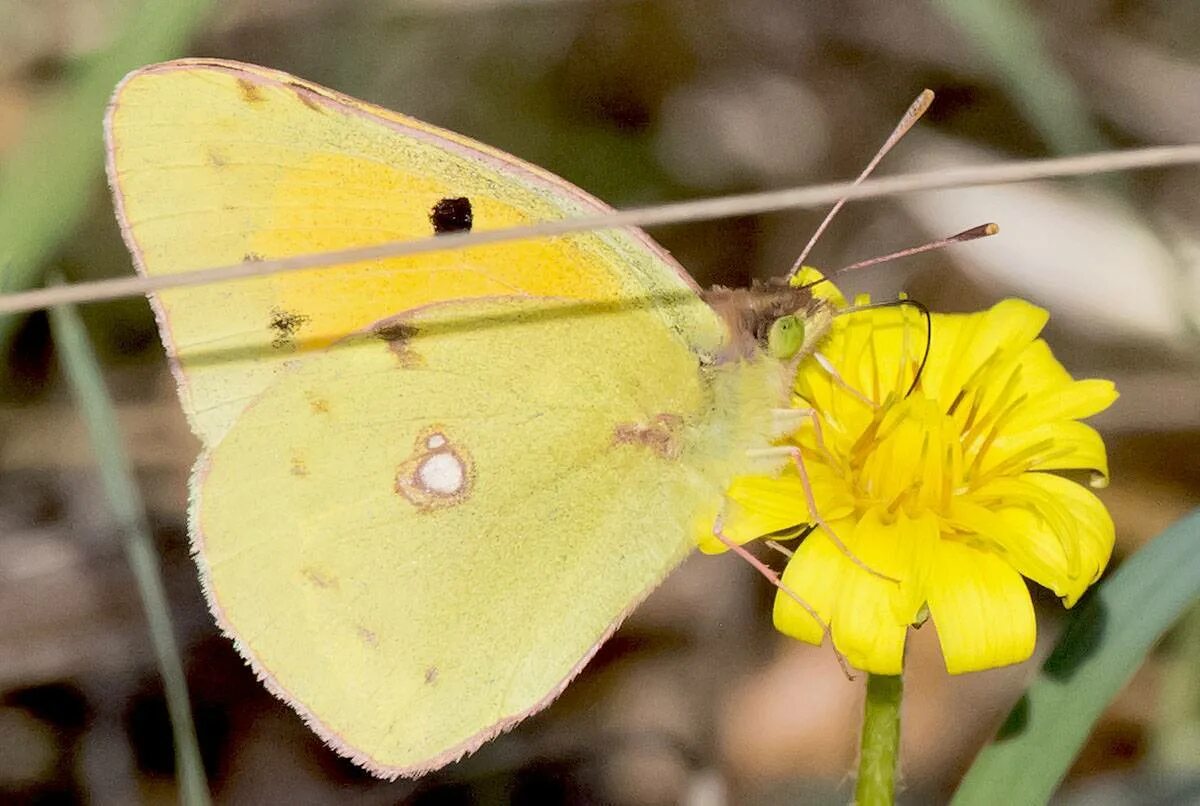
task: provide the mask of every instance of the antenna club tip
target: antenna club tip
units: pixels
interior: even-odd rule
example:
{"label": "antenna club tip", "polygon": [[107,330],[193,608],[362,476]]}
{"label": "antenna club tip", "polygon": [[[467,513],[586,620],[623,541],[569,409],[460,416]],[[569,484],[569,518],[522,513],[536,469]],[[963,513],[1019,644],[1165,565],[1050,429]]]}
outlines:
{"label": "antenna club tip", "polygon": [[983,226],[983,234],[987,236],[997,235],[1000,229],[997,223],[988,223]]}

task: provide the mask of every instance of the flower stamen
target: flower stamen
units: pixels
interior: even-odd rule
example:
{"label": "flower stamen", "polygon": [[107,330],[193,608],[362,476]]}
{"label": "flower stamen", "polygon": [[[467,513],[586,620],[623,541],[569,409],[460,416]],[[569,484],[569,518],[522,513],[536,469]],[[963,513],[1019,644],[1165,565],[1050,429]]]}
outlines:
{"label": "flower stamen", "polygon": [[986,473],[972,479],[968,485],[968,489],[980,489],[992,480],[1026,471],[1035,464],[1039,458],[1049,458],[1054,455],[1048,452],[1054,445],[1054,441],[1048,438],[1029,446],[999,463]]}

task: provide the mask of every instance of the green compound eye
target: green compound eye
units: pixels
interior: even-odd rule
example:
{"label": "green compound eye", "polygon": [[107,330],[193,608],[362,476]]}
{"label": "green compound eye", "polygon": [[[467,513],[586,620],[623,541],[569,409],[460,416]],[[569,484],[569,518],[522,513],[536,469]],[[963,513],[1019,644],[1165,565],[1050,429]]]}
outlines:
{"label": "green compound eye", "polygon": [[767,348],[768,354],[777,359],[787,359],[792,357],[800,350],[804,343],[805,331],[804,322],[796,315],[786,315],[777,319],[772,323],[767,338]]}

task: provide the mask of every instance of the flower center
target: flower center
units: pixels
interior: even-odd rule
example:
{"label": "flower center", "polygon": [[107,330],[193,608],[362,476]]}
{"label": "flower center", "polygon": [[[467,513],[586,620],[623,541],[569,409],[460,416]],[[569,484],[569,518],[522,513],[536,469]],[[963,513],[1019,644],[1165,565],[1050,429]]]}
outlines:
{"label": "flower center", "polygon": [[997,477],[1021,473],[1054,453],[1054,440],[1034,440],[1013,451],[1009,445],[997,451],[997,440],[1024,398],[1018,394],[1020,375],[998,351],[965,383],[948,406],[926,395],[919,386],[909,395],[894,390],[873,398],[837,382],[831,383],[832,396],[816,409],[821,425],[821,439],[800,441],[807,461],[823,465],[840,480],[859,514],[874,510],[890,514],[902,512],[913,518],[930,511],[943,516],[948,513],[954,497],[971,493]]}
{"label": "flower center", "polygon": [[[814,460],[825,463],[844,483],[853,497],[859,514],[874,509],[916,517],[927,511],[945,514],[954,495],[964,486],[963,448],[959,428],[952,417],[942,412],[936,403],[918,390],[906,398],[892,397],[870,410],[867,418],[849,418],[852,422],[830,416],[829,412],[819,412],[825,439],[830,443],[828,452],[806,451]],[[857,402],[865,410],[865,401]]]}

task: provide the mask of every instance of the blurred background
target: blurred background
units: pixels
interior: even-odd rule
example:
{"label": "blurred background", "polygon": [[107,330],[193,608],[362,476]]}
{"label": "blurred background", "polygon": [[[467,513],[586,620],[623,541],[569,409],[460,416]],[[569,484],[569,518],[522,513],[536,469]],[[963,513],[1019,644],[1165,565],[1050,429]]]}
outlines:
{"label": "blurred background", "polygon": [[[50,269],[74,281],[131,274],[101,173],[103,99],[121,74],[138,64],[184,55],[224,57],[271,66],[475,137],[554,171],[618,207],[849,178],[861,169],[912,98],[925,86],[939,93],[932,111],[880,170],[885,173],[1139,145],[1200,141],[1200,6],[1190,0],[1027,2],[1008,0],[805,3],[777,0],[245,0],[166,3],[125,0],[0,0],[0,258],[9,288],[38,284]],[[184,511],[189,468],[199,448],[179,411],[149,308],[139,299],[84,309],[153,522],[213,794],[222,802],[500,803],[841,803],[850,800],[863,687],[845,680],[830,654],[775,635],[768,614],[773,591],[731,557],[691,559],[636,613],[557,703],[471,758],[416,782],[379,783],[327,751],[293,713],[261,689],[206,613],[188,552]],[[903,290],[938,311],[976,310],[1010,294],[1050,308],[1049,342],[1074,375],[1114,378],[1123,397],[1097,421],[1109,443],[1113,482],[1103,495],[1117,523],[1116,563],[1200,500],[1200,247],[1196,169],[938,193],[850,205],[809,258],[827,269],[995,220],[1000,236],[846,277],[843,289],[887,298]],[[176,795],[169,724],[142,611],[80,417],[59,374],[44,314],[0,326],[5,353],[0,395],[0,802],[172,802]],[[1059,796],[1063,803],[1184,802],[1200,794],[1200,614],[1192,614],[1156,651],[1101,719]],[[951,679],[930,627],[913,634],[908,656],[902,803],[942,802],[1019,696],[1037,663]],[[785,271],[821,217],[806,211],[665,228],[652,233],[703,283],[739,284]],[[1037,589],[1040,659],[1058,634],[1064,613],[1053,596]]]}

